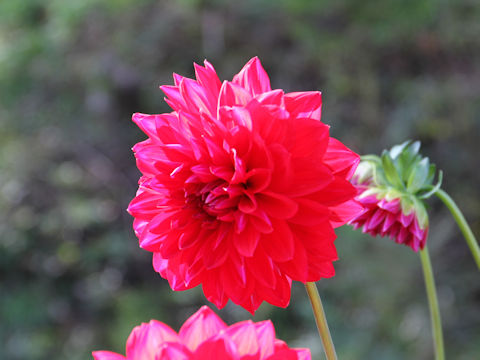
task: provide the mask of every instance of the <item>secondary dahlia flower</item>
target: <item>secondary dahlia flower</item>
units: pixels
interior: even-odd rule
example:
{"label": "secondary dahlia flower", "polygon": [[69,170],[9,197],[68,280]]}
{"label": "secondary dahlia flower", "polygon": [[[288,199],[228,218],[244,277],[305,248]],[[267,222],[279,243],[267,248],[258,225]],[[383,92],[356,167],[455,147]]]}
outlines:
{"label": "secondary dahlia flower", "polygon": [[210,308],[203,306],[183,324],[178,334],[167,325],[152,319],[148,324],[144,323],[134,328],[127,341],[126,348],[126,356],[107,351],[98,351],[92,353],[95,360],[218,360],[311,360],[310,350],[306,349],[290,349],[285,342],[275,338],[275,331],[271,321],[264,321],[256,323],[249,320],[227,326]]}
{"label": "secondary dahlia flower", "polygon": [[435,165],[429,163],[428,158],[423,158],[418,154],[420,143],[408,141],[400,145],[393,147],[390,151],[386,151],[379,157],[372,155],[365,156],[352,179],[358,190],[357,200],[365,207],[365,211],[349,222],[356,229],[361,227],[363,232],[375,236],[388,236],[396,242],[411,247],[415,252],[424,248],[428,233],[428,217],[423,200],[432,195],[441,185],[441,171],[436,187],[432,186],[436,171]]}
{"label": "secondary dahlia flower", "polygon": [[285,93],[281,90],[272,90],[269,79],[258,58],[252,58],[232,80],[221,83],[212,65],[205,61],[205,68],[195,64],[196,81],[174,74],[175,86],[161,86],[167,96],[166,101],[175,111],[158,115],[133,114],[133,121],[148,135],[148,139],[133,146],[138,167],[142,173],[137,194],[127,209],[135,217],[134,230],[143,249],[153,252],[153,266],[169,283],[173,290],[184,290],[202,284],[204,295],[221,309],[229,299],[253,313],[263,301],[286,308],[290,299],[291,281],[313,281],[334,276],[332,261],[337,259],[334,228],[344,224],[360,212],[361,206],[353,200],[357,190],[349,183],[360,157],[329,135],[329,127],[320,121],[322,100],[320,92]]}

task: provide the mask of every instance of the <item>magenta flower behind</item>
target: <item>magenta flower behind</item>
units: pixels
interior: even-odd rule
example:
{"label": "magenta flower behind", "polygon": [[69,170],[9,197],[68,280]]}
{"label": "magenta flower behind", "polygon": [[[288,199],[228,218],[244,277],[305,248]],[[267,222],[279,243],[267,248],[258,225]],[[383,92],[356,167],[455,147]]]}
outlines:
{"label": "magenta flower behind", "polygon": [[381,157],[374,155],[363,156],[360,164],[352,180],[358,190],[357,200],[365,206],[365,212],[351,220],[350,224],[373,236],[389,236],[398,243],[407,245],[420,254],[429,303],[432,323],[432,330],[435,346],[436,360],[444,360],[443,334],[433,272],[426,244],[428,232],[428,216],[423,200],[439,191],[443,174],[439,172],[439,180],[433,185],[436,173],[436,167],[419,154],[420,143],[408,141],[400,145],[395,146],[389,151],[384,151]]}
{"label": "magenta flower behind", "polygon": [[142,173],[137,194],[127,209],[135,217],[134,226],[141,248],[153,252],[153,266],[170,284],[173,290],[185,290],[201,284],[206,298],[221,308],[230,300],[253,313],[263,301],[282,307],[289,305],[292,279],[304,283],[334,276],[333,261],[337,260],[334,228],[341,226],[358,214],[363,209],[354,199],[357,192],[349,181],[359,162],[359,156],[329,135],[329,127],[320,121],[322,101],[320,91],[285,93],[280,89],[272,90],[269,79],[258,58],[252,58],[231,81],[220,81],[212,65],[206,62],[204,67],[195,64],[196,81],[174,74],[175,86],[161,86],[174,112],[157,115],[134,114],[133,119],[149,138],[133,147],[138,167]]}
{"label": "magenta flower behind", "polygon": [[388,236],[397,242],[411,247],[415,252],[419,251],[423,269],[432,322],[432,330],[435,346],[436,360],[444,360],[443,334],[433,272],[426,244],[429,225],[424,200],[436,194],[446,205],[452,213],[466,239],[479,268],[480,266],[480,249],[471,230],[457,206],[453,201],[440,187],[442,180],[442,171],[439,172],[438,181],[433,185],[436,173],[436,167],[419,154],[420,143],[408,141],[400,145],[395,146],[389,151],[384,151],[381,157],[370,155],[364,156],[352,180],[358,190],[357,200],[364,205],[365,211],[350,221],[350,224],[373,236]]}
{"label": "magenta flower behind", "polygon": [[299,349],[289,348],[285,342],[275,338],[275,331],[273,325],[270,321],[263,321],[255,323],[249,320],[227,326],[210,308],[203,306],[184,323],[178,334],[167,325],[154,319],[134,328],[127,341],[126,348],[126,356],[108,351],[93,351],[94,360],[248,360],[311,360],[310,350],[304,348]]}
{"label": "magenta flower behind", "polygon": [[357,199],[365,208],[364,212],[349,222],[356,229],[361,227],[362,231],[373,236],[388,236],[398,243],[406,245],[417,251],[424,248],[428,233],[428,217],[423,199],[433,195],[440,186],[442,177],[440,172],[439,182],[432,188],[436,170],[435,165],[431,164],[428,158],[422,158],[418,153],[421,143],[409,141],[394,147],[389,151],[384,151],[381,157],[370,155],[364,157],[351,181],[357,188],[359,193]]}

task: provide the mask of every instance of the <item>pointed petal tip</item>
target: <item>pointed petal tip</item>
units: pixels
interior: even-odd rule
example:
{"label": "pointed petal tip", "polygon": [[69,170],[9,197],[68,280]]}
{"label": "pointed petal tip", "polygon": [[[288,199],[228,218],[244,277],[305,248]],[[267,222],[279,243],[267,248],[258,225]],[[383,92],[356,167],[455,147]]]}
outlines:
{"label": "pointed petal tip", "polygon": [[108,351],[93,351],[92,354],[94,360],[125,360],[126,358],[122,355]]}
{"label": "pointed petal tip", "polygon": [[194,314],[201,314],[203,316],[207,316],[214,315],[215,317],[217,316],[213,310],[208,306],[206,305],[204,305],[200,307],[200,309]]}
{"label": "pointed petal tip", "polygon": [[150,115],[148,115],[143,113],[137,112],[136,112],[132,114],[132,121],[136,123],[136,124],[140,126],[141,121],[146,117]]}

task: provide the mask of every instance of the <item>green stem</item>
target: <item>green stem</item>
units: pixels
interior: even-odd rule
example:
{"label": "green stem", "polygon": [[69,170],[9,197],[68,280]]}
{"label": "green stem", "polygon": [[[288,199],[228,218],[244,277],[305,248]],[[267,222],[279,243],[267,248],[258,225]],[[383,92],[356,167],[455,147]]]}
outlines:
{"label": "green stem", "polygon": [[432,330],[435,348],[436,360],[445,360],[442,328],[439,308],[433,272],[427,247],[420,251],[420,255],[424,276],[430,311]]}
{"label": "green stem", "polygon": [[458,225],[467,243],[474,258],[478,268],[480,269],[480,248],[477,242],[473,233],[460,210],[457,206],[453,200],[447,193],[440,189],[435,192],[435,193],[440,200],[447,206]]}
{"label": "green stem", "polygon": [[320,297],[315,282],[307,282],[305,285],[312,307],[318,330],[320,337],[322,341],[327,360],[336,360],[337,358],[334,345],[330,333],[325,315]]}

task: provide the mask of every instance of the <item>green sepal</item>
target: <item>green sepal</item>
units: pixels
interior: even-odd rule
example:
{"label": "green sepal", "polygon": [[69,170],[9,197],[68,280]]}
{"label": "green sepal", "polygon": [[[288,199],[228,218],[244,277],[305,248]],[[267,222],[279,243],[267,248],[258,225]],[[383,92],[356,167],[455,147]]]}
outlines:
{"label": "green sepal", "polygon": [[379,200],[383,198],[388,201],[400,199],[403,214],[409,214],[414,210],[417,214],[419,223],[423,228],[427,226],[428,222],[428,217],[423,200],[434,194],[440,188],[444,174],[439,170],[438,180],[435,186],[432,186],[435,176],[437,170],[435,165],[430,163],[427,157],[423,158],[419,153],[421,142],[409,140],[399,145],[393,146],[389,151],[384,150],[381,156],[371,155],[361,156],[362,161],[356,172],[356,179],[359,184],[365,184],[366,190],[359,196],[364,197],[375,195]]}
{"label": "green sepal", "polygon": [[420,142],[418,141],[413,142],[409,141],[408,145],[400,155],[397,161],[397,165],[403,181],[407,182],[409,178],[412,171],[415,167],[416,162],[420,161],[421,157],[418,153],[420,146]]}
{"label": "green sepal", "polygon": [[383,196],[387,201],[391,201],[402,197],[402,192],[392,187],[388,187],[384,192],[384,196]]}
{"label": "green sepal", "polygon": [[[376,176],[375,175],[377,168],[376,161],[370,160],[362,160],[358,166],[355,173],[355,177],[357,182],[359,183],[363,183],[373,179],[374,180]],[[379,162],[380,158],[376,157]]]}
{"label": "green sepal", "polygon": [[407,189],[409,193],[415,194],[419,190],[426,185],[426,180],[428,179],[430,171],[430,163],[428,158],[424,158],[420,161],[415,163],[415,165],[409,175],[407,182]]}
{"label": "green sepal", "polygon": [[414,205],[414,209],[420,227],[423,231],[427,226],[428,228],[428,214],[424,204],[422,200],[420,200],[416,197],[413,197]]}
{"label": "green sepal", "polygon": [[411,196],[407,196],[402,196],[401,201],[402,214],[409,215],[415,209],[415,205],[414,201]]}
{"label": "green sepal", "polygon": [[427,178],[425,182],[426,185],[430,185],[432,184],[435,177],[436,171],[436,165],[434,164],[430,164],[429,171]]}
{"label": "green sepal", "polygon": [[381,156],[382,164],[385,176],[389,183],[395,187],[400,188],[405,188],[404,185],[403,181],[401,179],[393,161],[388,151],[384,151]]}
{"label": "green sepal", "polygon": [[378,198],[382,198],[384,196],[382,195],[385,191],[379,188],[371,187],[366,190],[359,195],[359,198],[363,198],[374,195]]}
{"label": "green sepal", "polygon": [[426,199],[428,198],[434,194],[440,189],[443,179],[443,171],[441,170],[439,170],[437,183],[436,184],[434,187],[430,186],[430,188],[428,192],[422,193],[417,194],[418,198],[422,199]]}
{"label": "green sepal", "polygon": [[380,165],[381,164],[381,160],[379,156],[375,155],[370,155],[370,154],[368,155],[363,155],[361,156],[361,160],[362,162],[366,161],[375,163]]}
{"label": "green sepal", "polygon": [[404,150],[411,142],[411,140],[408,140],[403,143],[398,145],[393,146],[390,151],[390,156],[393,158],[391,159],[396,159]]}

